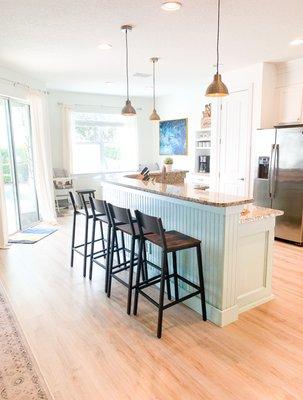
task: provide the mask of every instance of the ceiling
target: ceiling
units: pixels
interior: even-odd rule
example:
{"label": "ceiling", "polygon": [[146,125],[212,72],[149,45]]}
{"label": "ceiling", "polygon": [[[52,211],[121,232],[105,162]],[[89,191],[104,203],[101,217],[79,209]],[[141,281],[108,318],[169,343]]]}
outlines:
{"label": "ceiling", "polygon": [[[151,78],[133,77],[134,73],[151,73],[150,57],[155,56],[161,57],[158,66],[158,94],[165,94],[176,91],[181,87],[200,84],[213,73],[215,60],[216,13],[216,0],[182,0],[183,6],[179,12],[167,12],[160,9],[162,0],[0,0],[0,65],[21,72],[46,83],[48,88],[83,92],[117,94],[124,94],[125,90],[124,63],[124,37],[120,29],[121,24],[130,23],[136,27],[129,35],[130,49],[131,95],[151,95]],[[290,46],[289,42],[294,39],[303,37],[303,0],[221,0],[221,61],[225,71],[264,61],[282,61],[288,59],[303,57],[303,46]],[[111,50],[101,51],[96,46],[101,43],[109,43],[113,46]]]}

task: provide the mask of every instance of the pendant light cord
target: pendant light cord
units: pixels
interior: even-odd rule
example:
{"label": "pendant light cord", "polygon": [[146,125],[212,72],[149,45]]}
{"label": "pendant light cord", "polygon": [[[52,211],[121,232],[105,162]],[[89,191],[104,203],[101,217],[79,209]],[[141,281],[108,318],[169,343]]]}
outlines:
{"label": "pendant light cord", "polygon": [[155,105],[156,107],[155,102],[155,61],[153,61],[153,103],[154,107],[153,107],[155,111]]}
{"label": "pendant light cord", "polygon": [[220,31],[220,6],[221,0],[218,0],[217,20],[217,65],[216,63],[217,75],[219,71],[219,49]]}
{"label": "pendant light cord", "polygon": [[129,75],[128,70],[129,66],[128,55],[128,29],[125,29],[126,46],[126,73],[127,89],[127,100],[129,100]]}

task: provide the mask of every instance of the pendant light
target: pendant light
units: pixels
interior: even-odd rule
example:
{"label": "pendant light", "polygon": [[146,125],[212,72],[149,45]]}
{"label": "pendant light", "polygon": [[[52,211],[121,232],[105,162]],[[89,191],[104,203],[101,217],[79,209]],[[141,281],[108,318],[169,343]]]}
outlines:
{"label": "pendant light", "polygon": [[128,62],[129,64],[128,55],[128,31],[131,31],[133,27],[130,25],[124,25],[120,27],[122,28],[120,29],[125,30],[125,34],[126,54],[126,73],[127,93],[127,98],[126,103],[122,110],[122,115],[127,116],[131,116],[136,115],[136,111],[132,105],[130,100],[129,97],[129,74],[128,67],[129,69]]}
{"label": "pendant light", "polygon": [[213,80],[213,81],[208,87],[205,95],[208,97],[223,97],[228,95],[229,93],[227,88],[221,79],[221,75],[219,73],[219,51],[220,29],[220,6],[221,0],[218,0],[218,4],[217,23],[217,52],[216,73]]}
{"label": "pendant light", "polygon": [[153,64],[153,111],[149,118],[152,121],[159,121],[160,119],[160,118],[156,111],[156,104],[155,87],[155,64],[158,62],[159,58],[155,57],[154,57],[150,59]]}

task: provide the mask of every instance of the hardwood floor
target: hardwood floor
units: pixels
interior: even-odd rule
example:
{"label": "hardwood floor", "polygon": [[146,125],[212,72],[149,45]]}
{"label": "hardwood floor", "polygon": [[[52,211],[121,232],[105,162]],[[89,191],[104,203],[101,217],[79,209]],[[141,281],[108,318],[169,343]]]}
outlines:
{"label": "hardwood floor", "polygon": [[198,314],[180,304],[165,312],[162,340],[155,338],[156,312],[154,307],[141,298],[138,317],[129,317],[126,313],[126,292],[124,287],[114,283],[111,300],[107,298],[103,290],[104,271],[96,268],[92,284],[82,277],[82,267],[81,258],[76,257],[74,270],[69,267],[70,218],[65,218],[59,231],[34,245],[13,245],[9,251],[0,251],[0,279],[6,291],[44,376],[56,400],[138,400],[196,400],[222,400],[226,399],[253,400],[303,399],[303,249],[283,243],[277,242],[275,246],[274,277],[273,281],[275,300],[242,314],[239,321],[223,329],[208,322],[203,322]]}

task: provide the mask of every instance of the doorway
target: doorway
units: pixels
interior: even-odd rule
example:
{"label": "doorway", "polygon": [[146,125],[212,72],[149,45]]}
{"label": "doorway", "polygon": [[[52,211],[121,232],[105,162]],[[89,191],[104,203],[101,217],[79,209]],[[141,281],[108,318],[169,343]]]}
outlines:
{"label": "doorway", "polygon": [[250,187],[250,146],[252,126],[251,118],[252,106],[251,102],[252,96],[251,90],[247,89],[236,92],[232,92],[228,97],[222,99],[220,129],[220,134],[219,151],[218,155],[220,176],[219,177],[219,191],[238,196],[248,196]]}
{"label": "doorway", "polygon": [[2,170],[4,181],[4,187],[8,220],[8,229],[10,234],[36,224],[39,220],[39,215],[35,183],[34,174],[34,167],[32,145],[30,115],[30,108],[28,104],[8,98],[0,97],[0,155],[2,162]]}

